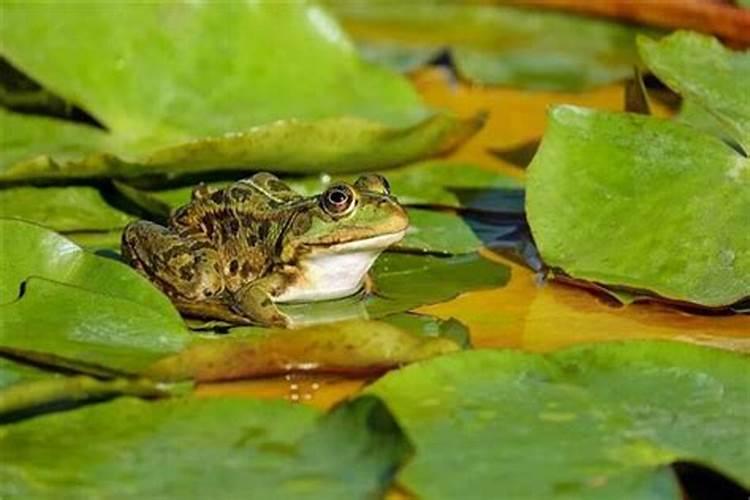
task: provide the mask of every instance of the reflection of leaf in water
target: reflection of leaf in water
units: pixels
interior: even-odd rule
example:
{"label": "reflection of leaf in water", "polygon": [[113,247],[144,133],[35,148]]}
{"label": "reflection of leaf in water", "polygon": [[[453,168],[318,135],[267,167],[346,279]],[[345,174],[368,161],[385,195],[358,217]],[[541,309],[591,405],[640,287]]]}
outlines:
{"label": "reflection of leaf in water", "polygon": [[49,497],[120,497],[201,499],[210,497],[241,498],[250,495],[257,498],[289,498],[332,499],[378,498],[390,486],[394,473],[411,452],[411,447],[399,427],[383,404],[375,398],[366,398],[321,415],[310,407],[279,401],[264,401],[245,398],[184,398],[150,403],[127,397],[116,401],[67,412],[44,416],[5,427],[0,440],[0,474],[4,479],[0,484],[0,496]]}
{"label": "reflection of leaf in water", "polygon": [[[397,478],[414,495],[426,498],[480,498],[501,496],[511,498],[683,498],[675,477],[667,467],[679,459],[702,463],[735,481],[739,486],[750,487],[750,456],[747,416],[750,411],[748,358],[742,355],[679,343],[642,341],[604,344],[568,349],[544,356],[509,350],[470,350],[410,366],[379,379],[366,392],[382,397],[418,451]],[[452,476],[459,466],[463,480],[457,483]]]}

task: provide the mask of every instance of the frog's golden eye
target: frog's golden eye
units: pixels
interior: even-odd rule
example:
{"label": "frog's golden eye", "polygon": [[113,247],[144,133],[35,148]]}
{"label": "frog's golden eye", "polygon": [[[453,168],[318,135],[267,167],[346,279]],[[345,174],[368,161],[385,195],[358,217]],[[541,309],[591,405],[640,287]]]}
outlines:
{"label": "frog's golden eye", "polygon": [[347,185],[342,184],[333,186],[323,193],[322,198],[322,206],[326,212],[333,216],[340,216],[345,215],[353,209],[356,199],[353,190]]}
{"label": "frog's golden eye", "polygon": [[390,196],[391,192],[390,184],[386,178],[377,174],[370,174],[359,177],[355,184],[355,187],[360,190],[364,190],[378,193]]}

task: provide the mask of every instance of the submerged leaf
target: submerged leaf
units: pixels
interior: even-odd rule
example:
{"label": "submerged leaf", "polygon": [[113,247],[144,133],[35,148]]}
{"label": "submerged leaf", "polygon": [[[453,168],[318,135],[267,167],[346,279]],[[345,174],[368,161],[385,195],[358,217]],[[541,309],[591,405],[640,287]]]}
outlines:
{"label": "submerged leaf", "polygon": [[249,399],[179,399],[154,403],[127,398],[74,411],[44,416],[5,427],[0,438],[0,495],[30,497],[75,497],[208,498],[239,498],[249,495],[260,498],[282,497],[367,499],[380,496],[389,486],[394,472],[410,452],[410,445],[386,408],[374,398],[364,399],[321,417],[310,407],[277,401],[261,401]]}
{"label": "submerged leaf", "polygon": [[[399,474],[398,482],[418,497],[452,499],[497,497],[520,498],[641,498],[678,500],[683,497],[676,480],[667,467],[677,460],[697,461],[725,474],[746,488],[750,486],[750,454],[748,430],[750,367],[747,357],[707,348],[668,342],[635,342],[568,349],[546,356],[510,351],[467,351],[425,362],[386,375],[366,391],[384,399],[418,452]],[[455,470],[461,470],[462,482],[455,481]]]}
{"label": "submerged leaf", "polygon": [[642,37],[637,41],[641,56],[650,70],[671,88],[713,115],[729,129],[734,137],[746,151],[750,151],[750,52],[734,52],[722,46],[720,42],[712,37],[691,32],[681,31],[657,41]]}
{"label": "submerged leaf", "polygon": [[379,1],[330,2],[331,7],[342,19],[347,30],[364,45],[366,57],[388,63],[393,63],[393,46],[400,46],[399,61],[410,50],[416,55],[433,53],[448,45],[453,62],[462,75],[473,81],[485,84],[506,85],[532,89],[563,90],[580,90],[626,78],[638,60],[634,39],[638,28],[608,21],[559,13],[499,6],[459,5],[454,2],[413,0],[406,5]]}
{"label": "submerged leaf", "polygon": [[629,289],[649,291],[666,298],[711,307],[727,306],[750,296],[750,233],[747,229],[750,218],[750,161],[716,138],[675,122],[636,115],[605,112],[562,105],[552,110],[549,125],[540,149],[529,169],[527,211],[534,239],[545,262],[576,278]]}

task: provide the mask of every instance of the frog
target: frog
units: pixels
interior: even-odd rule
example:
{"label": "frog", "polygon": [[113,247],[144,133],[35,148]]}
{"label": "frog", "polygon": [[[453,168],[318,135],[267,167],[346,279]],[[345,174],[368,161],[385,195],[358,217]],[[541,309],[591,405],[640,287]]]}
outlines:
{"label": "frog", "polygon": [[188,203],[172,211],[164,226],[144,219],[132,222],[123,229],[121,251],[123,259],[165,293],[183,315],[232,323],[285,327],[292,327],[290,318],[280,309],[279,305],[339,299],[365,292],[371,282],[368,274],[375,261],[383,251],[402,240],[409,226],[408,214],[394,195],[386,178],[377,174],[361,175],[354,183],[338,182],[332,184],[319,195],[303,196],[270,172],[260,172],[219,189],[200,184],[194,188]]}

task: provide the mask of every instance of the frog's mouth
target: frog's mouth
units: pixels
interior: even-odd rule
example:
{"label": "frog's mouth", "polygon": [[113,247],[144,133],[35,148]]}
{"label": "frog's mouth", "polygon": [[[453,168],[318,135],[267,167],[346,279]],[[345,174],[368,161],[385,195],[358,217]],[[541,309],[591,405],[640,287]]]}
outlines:
{"label": "frog's mouth", "polygon": [[314,253],[347,253],[371,250],[383,250],[392,245],[402,240],[406,233],[406,228],[398,231],[362,239],[356,239],[334,243],[308,243],[306,246],[312,249]]}

